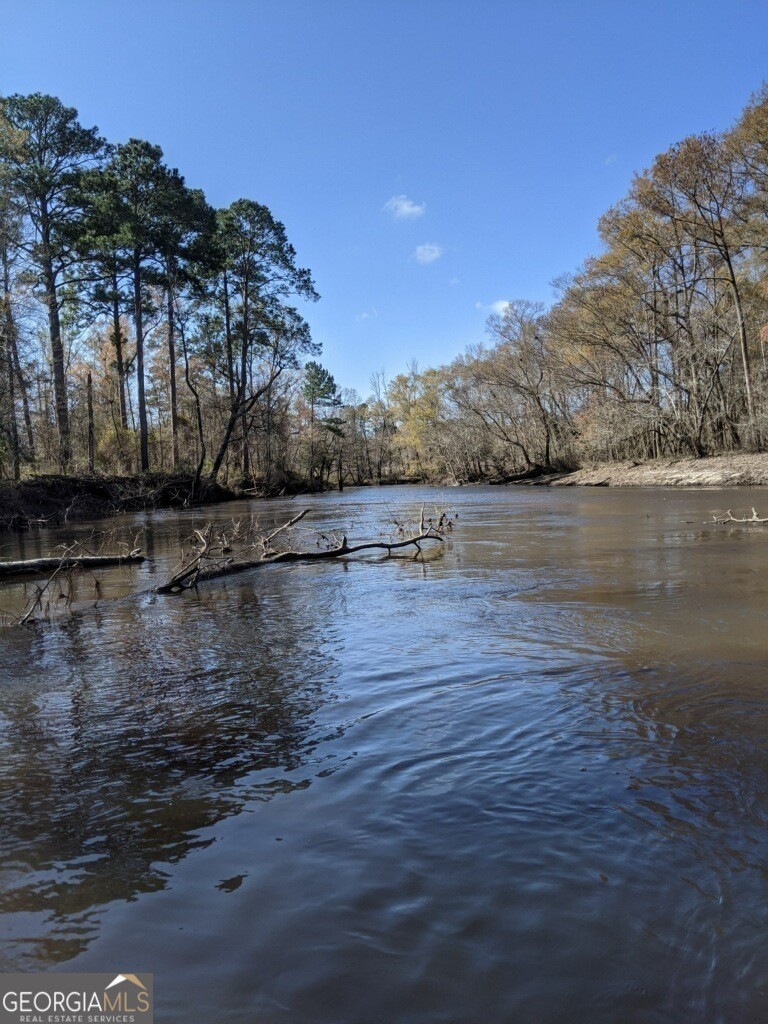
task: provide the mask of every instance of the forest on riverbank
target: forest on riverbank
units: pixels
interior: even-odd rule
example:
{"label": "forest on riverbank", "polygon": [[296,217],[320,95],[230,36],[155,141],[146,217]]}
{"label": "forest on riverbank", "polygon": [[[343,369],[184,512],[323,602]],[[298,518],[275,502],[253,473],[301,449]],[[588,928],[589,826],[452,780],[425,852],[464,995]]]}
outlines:
{"label": "forest on riverbank", "polygon": [[0,479],[10,482],[45,473],[122,478],[137,474],[181,474],[195,491],[217,483],[255,494],[399,480],[467,482],[506,479],[603,463],[765,450],[768,439],[766,342],[768,334],[768,90],[761,90],[729,130],[688,137],[657,157],[599,222],[602,252],[558,282],[552,307],[522,300],[507,303],[487,321],[487,340],[440,368],[420,369],[417,362],[391,379],[375,374],[367,398],[341,387],[326,368],[299,307],[318,298],[311,272],[302,266],[282,224],[265,205],[245,197],[218,211],[165,160],[161,148],[138,138],[113,146],[55,97],[37,94],[0,99]]}

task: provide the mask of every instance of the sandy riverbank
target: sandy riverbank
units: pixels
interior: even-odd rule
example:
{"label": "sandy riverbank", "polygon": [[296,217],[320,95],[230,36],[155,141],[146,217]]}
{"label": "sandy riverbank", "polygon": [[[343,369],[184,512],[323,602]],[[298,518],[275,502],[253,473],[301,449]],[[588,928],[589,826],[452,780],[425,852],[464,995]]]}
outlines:
{"label": "sandy riverbank", "polygon": [[592,467],[586,467],[574,472],[535,479],[529,482],[534,485],[563,486],[698,487],[768,486],[768,454],[737,453],[699,459],[691,458],[666,459],[639,464],[630,462],[604,464]]}

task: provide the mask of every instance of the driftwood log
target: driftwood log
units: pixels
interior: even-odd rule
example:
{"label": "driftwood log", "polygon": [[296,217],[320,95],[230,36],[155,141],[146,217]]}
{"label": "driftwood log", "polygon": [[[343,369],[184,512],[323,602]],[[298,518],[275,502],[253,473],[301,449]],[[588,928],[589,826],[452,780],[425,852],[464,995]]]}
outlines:
{"label": "driftwood log", "polygon": [[123,555],[78,555],[55,557],[57,556],[18,561],[0,561],[0,579],[25,575],[43,575],[60,570],[79,568],[88,570],[125,564],[137,564],[145,561],[145,556],[138,554],[132,553]]}
{"label": "driftwood log", "polygon": [[764,524],[768,523],[768,517],[761,518],[753,506],[751,517],[747,517],[741,518],[734,516],[730,509],[724,514],[713,517],[714,522],[722,524],[730,523],[743,524]]}
{"label": "driftwood log", "polygon": [[205,582],[276,564],[334,559],[368,551],[382,551],[390,554],[395,550],[411,548],[417,557],[422,551],[421,545],[426,542],[444,543],[445,536],[453,527],[453,521],[443,512],[436,512],[435,518],[426,518],[423,507],[419,523],[410,533],[401,523],[394,521],[394,538],[388,541],[370,542],[350,545],[346,534],[317,550],[275,549],[274,542],[310,513],[310,509],[306,509],[269,533],[249,541],[250,547],[259,551],[258,557],[246,558],[227,557],[231,549],[225,535],[214,539],[211,525],[203,531],[196,531],[198,545],[194,554],[176,570],[169,580],[156,589],[159,594],[179,593]]}

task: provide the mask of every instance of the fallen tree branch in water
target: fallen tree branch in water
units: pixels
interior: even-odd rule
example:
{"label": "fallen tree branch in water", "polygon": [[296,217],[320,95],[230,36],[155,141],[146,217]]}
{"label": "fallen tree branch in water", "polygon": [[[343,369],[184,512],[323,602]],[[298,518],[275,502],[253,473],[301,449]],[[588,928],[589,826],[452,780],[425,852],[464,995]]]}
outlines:
{"label": "fallen tree branch in water", "polygon": [[0,579],[16,577],[23,575],[43,575],[65,569],[79,568],[90,569],[130,564],[136,564],[144,562],[146,556],[133,552],[126,555],[78,555],[55,557],[45,557],[34,559],[18,561],[0,561]]}
{"label": "fallen tree branch in water", "polygon": [[[273,543],[277,537],[286,537],[291,529],[310,512],[305,509],[286,523],[266,534],[253,535],[253,529],[244,531],[242,523],[234,523],[231,538],[222,530],[218,538],[214,538],[211,524],[202,531],[195,531],[197,546],[190,558],[181,564],[166,583],[157,588],[157,593],[163,594],[176,593],[193,588],[202,583],[270,565],[302,561],[328,560],[369,551],[384,551],[389,555],[396,550],[413,549],[417,558],[422,552],[421,544],[432,541],[444,544],[445,537],[453,528],[453,521],[446,512],[436,511],[436,518],[426,518],[422,507],[419,523],[410,533],[402,523],[396,522],[396,539],[350,545],[346,536],[317,534],[315,550],[275,549]],[[248,559],[227,556],[239,539],[242,545],[244,533],[246,546],[260,550],[259,557]]]}
{"label": "fallen tree branch in water", "polygon": [[[75,580],[80,577],[90,577],[93,581],[94,594],[97,599],[101,596],[101,585],[93,570],[144,562],[146,557],[140,554],[139,540],[140,534],[136,534],[131,543],[119,542],[123,549],[120,553],[105,553],[104,548],[115,547],[115,532],[93,532],[89,537],[58,546],[58,554],[29,560],[0,562],[0,582],[11,584],[21,577],[43,575],[48,576],[44,583],[23,581],[24,593],[29,596],[22,612],[17,616],[9,616],[10,622],[20,625],[46,618],[63,602],[66,608],[70,607],[73,597]],[[31,585],[31,595],[27,589]]]}
{"label": "fallen tree branch in water", "polygon": [[[61,573],[66,575],[67,571],[60,566],[58,566],[42,586],[36,585],[37,591],[33,598],[29,601],[27,607],[18,620],[18,625],[25,625],[32,617],[34,612],[43,608],[43,598],[59,575]],[[69,604],[70,591],[67,595],[63,595]]]}
{"label": "fallen tree branch in water", "polygon": [[713,521],[722,524],[730,523],[745,524],[764,524],[768,523],[768,517],[763,518],[759,517],[753,506],[751,517],[740,518],[733,515],[731,509],[719,516],[713,516]]}

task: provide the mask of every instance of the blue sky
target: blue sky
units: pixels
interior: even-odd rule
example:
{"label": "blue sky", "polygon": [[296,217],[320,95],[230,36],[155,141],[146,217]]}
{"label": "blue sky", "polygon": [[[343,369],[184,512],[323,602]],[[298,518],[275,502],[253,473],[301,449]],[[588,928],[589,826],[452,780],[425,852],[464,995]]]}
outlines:
{"label": "blue sky", "polygon": [[322,299],[306,312],[337,382],[366,394],[373,370],[396,374],[414,357],[422,367],[445,362],[484,336],[484,323],[493,302],[523,297],[550,302],[552,279],[574,268],[598,246],[595,221],[657,152],[689,133],[728,126],[768,73],[768,5],[762,0],[589,0],[463,0],[0,0],[0,93],[47,91],[79,109],[83,123],[97,124],[112,142],[138,135],[162,146],[169,160],[218,207],[243,196],[266,203],[285,224],[303,265],[312,268]]}

